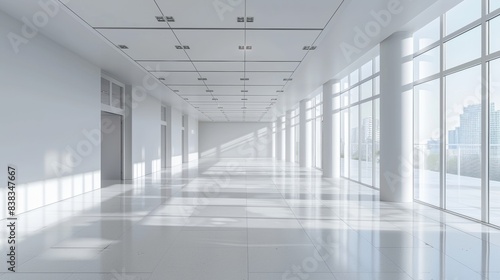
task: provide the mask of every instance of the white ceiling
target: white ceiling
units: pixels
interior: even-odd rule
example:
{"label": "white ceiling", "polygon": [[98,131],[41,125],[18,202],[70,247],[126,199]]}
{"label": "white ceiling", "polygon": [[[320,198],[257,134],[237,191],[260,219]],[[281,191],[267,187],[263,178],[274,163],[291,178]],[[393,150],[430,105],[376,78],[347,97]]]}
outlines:
{"label": "white ceiling", "polygon": [[[309,52],[302,47],[314,45],[342,1],[338,0],[219,0],[215,1],[199,0],[71,0],[65,5],[79,17],[113,44],[128,46],[123,52],[208,118],[215,121],[270,121],[275,117],[270,113],[277,101],[279,95],[285,94],[290,79]],[[173,16],[176,22],[158,22],[156,16]],[[238,22],[237,17],[253,17],[255,22]],[[238,46],[252,46],[252,50],[240,50]],[[177,49],[176,46],[189,46],[189,49]]]}
{"label": "white ceiling", "polygon": [[[370,44],[348,59],[341,50],[341,44],[353,44],[355,27],[364,28],[373,18],[372,12],[385,10],[390,1],[373,0],[155,0],[118,0],[59,0],[61,12],[51,17],[47,25],[39,29],[40,33],[55,41],[124,83],[132,85],[142,85],[146,77],[166,78],[162,81],[156,80],[158,86],[150,91],[151,95],[187,114],[197,117],[203,121],[271,121],[293,108],[323,84],[359,62],[366,53],[393,32],[414,30],[463,0],[438,0],[400,1],[403,8],[379,34],[371,39]],[[16,1],[0,1],[0,10],[21,21],[40,12],[39,1],[20,0]],[[175,17],[175,23],[159,23],[155,17],[162,15]],[[238,23],[236,18],[244,15],[254,17],[254,23]],[[312,52],[303,51],[302,46],[316,44],[318,49]],[[238,46],[246,43],[254,48],[245,52],[238,50]],[[190,50],[177,50],[174,45],[190,45]],[[130,48],[123,51],[117,48],[116,44],[125,44]],[[283,82],[283,75],[294,78],[291,82]],[[215,8],[214,3],[222,4],[223,12]],[[239,80],[241,74],[250,80],[244,81]],[[205,75],[207,81],[197,81]]]}

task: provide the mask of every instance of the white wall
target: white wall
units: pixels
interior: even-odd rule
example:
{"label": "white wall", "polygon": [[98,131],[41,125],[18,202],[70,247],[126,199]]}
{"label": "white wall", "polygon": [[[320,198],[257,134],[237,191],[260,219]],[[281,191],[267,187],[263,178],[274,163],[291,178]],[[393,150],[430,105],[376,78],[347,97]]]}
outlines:
{"label": "white wall", "polygon": [[[0,182],[7,182],[6,168],[9,163],[18,167],[18,213],[33,209],[89,191],[100,187],[100,148],[98,143],[100,134],[100,69],[94,66],[40,34],[21,46],[19,54],[15,54],[6,35],[12,31],[20,32],[22,24],[0,11],[0,86],[0,134]],[[5,209],[5,187],[0,192],[0,209]],[[6,211],[0,211],[0,218],[4,217]]]}
{"label": "white wall", "polygon": [[136,106],[132,110],[132,153],[133,177],[136,178],[156,172],[160,171],[161,167],[161,104],[159,100],[149,95],[146,99],[136,102]]}
{"label": "white wall", "polygon": [[227,123],[199,122],[199,152],[201,158],[272,158],[272,130],[271,123]]}
{"label": "white wall", "polygon": [[199,142],[198,137],[199,130],[198,119],[192,117],[188,117],[188,161],[191,161],[196,160],[199,158],[198,145]]}

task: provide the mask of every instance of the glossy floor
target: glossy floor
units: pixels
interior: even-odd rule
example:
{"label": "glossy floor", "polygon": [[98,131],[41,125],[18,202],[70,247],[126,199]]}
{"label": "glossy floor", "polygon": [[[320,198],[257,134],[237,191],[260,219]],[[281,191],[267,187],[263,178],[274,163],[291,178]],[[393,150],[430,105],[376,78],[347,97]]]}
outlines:
{"label": "glossy floor", "polygon": [[[418,204],[405,205],[379,202],[379,196],[377,191],[343,179],[331,180],[322,179],[318,171],[269,160],[226,160],[202,161],[179,170],[165,171],[127,184],[117,184],[24,214],[19,217],[18,272],[0,274],[0,279],[99,280],[160,280],[242,280],[307,279],[312,280],[335,279],[378,279],[382,280],[427,279],[500,279],[500,231]],[[1,238],[6,241],[6,231],[3,229]],[[2,244],[2,256],[7,248]]]}

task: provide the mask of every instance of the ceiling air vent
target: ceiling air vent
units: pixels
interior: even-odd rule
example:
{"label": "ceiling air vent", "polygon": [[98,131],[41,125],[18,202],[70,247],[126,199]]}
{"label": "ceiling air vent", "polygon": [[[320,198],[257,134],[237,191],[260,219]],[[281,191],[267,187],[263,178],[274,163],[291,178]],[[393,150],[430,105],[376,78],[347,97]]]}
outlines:
{"label": "ceiling air vent", "polygon": [[128,46],[124,45],[117,45],[117,47],[123,50],[124,49],[129,49]]}

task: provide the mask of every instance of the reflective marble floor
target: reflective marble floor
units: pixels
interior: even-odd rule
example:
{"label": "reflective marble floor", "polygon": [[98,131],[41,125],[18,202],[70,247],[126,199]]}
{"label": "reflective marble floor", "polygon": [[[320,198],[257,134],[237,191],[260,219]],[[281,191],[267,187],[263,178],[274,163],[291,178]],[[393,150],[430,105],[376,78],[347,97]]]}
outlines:
{"label": "reflective marble floor", "polygon": [[[205,160],[178,170],[169,170],[128,183],[114,185],[23,214],[19,217],[18,272],[0,274],[0,279],[73,280],[164,280],[269,280],[378,279],[382,280],[429,279],[500,279],[500,231],[421,205],[381,203],[377,191],[346,180],[325,180],[317,170],[303,169],[291,164],[266,160],[226,160]],[[2,229],[0,238],[6,241],[6,231]],[[5,257],[6,242],[2,242],[2,253]]]}

